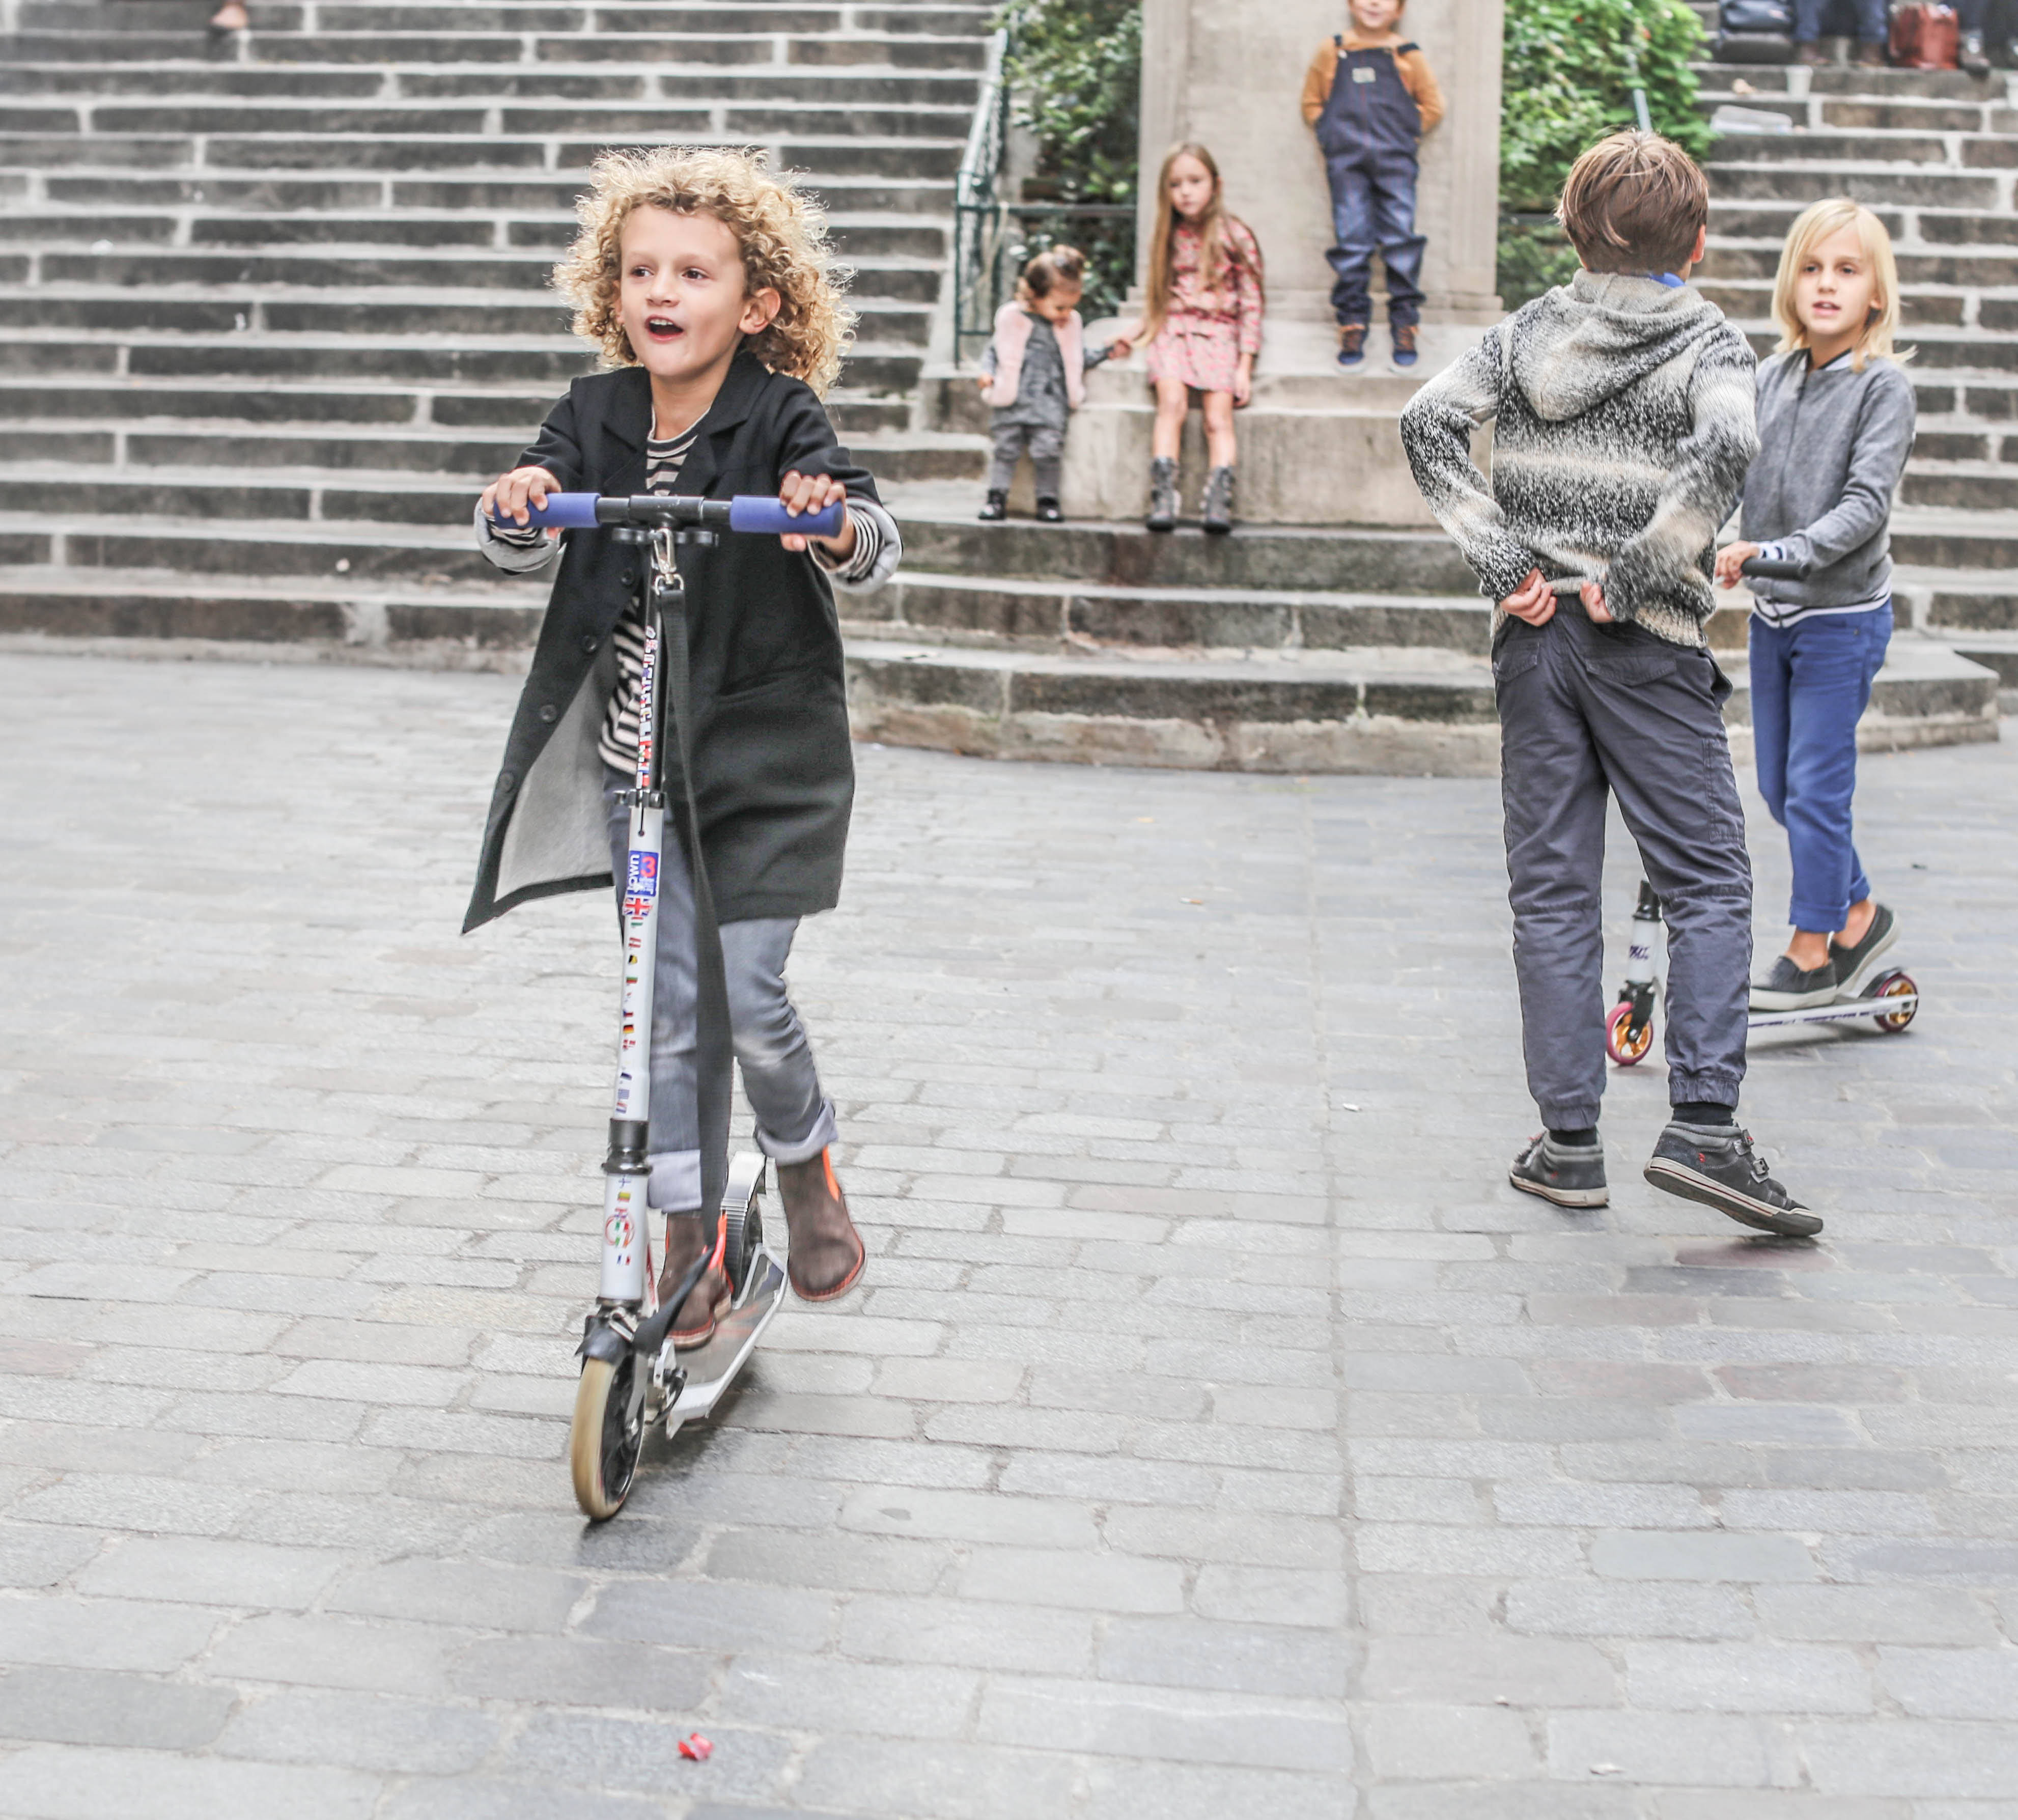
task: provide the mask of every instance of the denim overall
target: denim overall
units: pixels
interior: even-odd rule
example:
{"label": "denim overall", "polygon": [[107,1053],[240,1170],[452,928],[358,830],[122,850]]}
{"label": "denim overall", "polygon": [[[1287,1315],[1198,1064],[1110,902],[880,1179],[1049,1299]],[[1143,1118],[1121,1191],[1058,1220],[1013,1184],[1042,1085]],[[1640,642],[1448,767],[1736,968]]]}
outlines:
{"label": "denim overall", "polygon": [[1394,53],[1386,49],[1345,50],[1341,38],[1334,37],[1340,52],[1329,96],[1315,127],[1332,194],[1335,243],[1326,256],[1336,277],[1330,299],[1340,324],[1369,324],[1372,259],[1378,250],[1386,266],[1391,324],[1410,327],[1418,321],[1423,295],[1418,283],[1427,241],[1414,229],[1420,112],[1401,79]]}

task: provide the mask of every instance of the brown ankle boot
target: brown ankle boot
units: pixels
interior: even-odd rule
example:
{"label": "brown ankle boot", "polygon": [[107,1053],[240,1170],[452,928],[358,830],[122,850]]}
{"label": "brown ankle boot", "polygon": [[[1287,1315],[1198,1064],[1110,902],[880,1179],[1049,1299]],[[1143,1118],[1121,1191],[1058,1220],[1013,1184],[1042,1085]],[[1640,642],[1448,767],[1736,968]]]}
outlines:
{"label": "brown ankle boot", "polygon": [[665,1259],[658,1283],[661,1302],[674,1293],[696,1261],[705,1254],[713,1253],[708,1265],[674,1317],[669,1334],[675,1349],[691,1349],[704,1344],[713,1336],[718,1318],[728,1308],[732,1290],[724,1268],[719,1229],[697,1214],[667,1216]]}
{"label": "brown ankle boot", "polygon": [[866,1262],[866,1248],[851,1218],[826,1150],[801,1163],[776,1165],[779,1196],[784,1208],[789,1236],[788,1274],[792,1288],[801,1299],[815,1301],[837,1298],[854,1284]]}

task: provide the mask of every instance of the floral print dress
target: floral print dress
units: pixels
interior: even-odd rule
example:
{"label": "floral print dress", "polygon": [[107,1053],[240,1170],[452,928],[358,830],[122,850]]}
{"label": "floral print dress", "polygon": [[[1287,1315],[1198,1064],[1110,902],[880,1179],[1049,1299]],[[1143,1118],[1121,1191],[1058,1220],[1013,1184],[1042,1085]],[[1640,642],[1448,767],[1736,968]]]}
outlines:
{"label": "floral print dress", "polygon": [[1223,216],[1221,223],[1218,270],[1208,279],[1201,271],[1202,235],[1200,229],[1181,223],[1174,229],[1171,250],[1171,287],[1166,320],[1146,349],[1147,371],[1152,381],[1170,377],[1200,390],[1233,393],[1239,357],[1259,351],[1263,309],[1263,263],[1258,244],[1250,229],[1234,217]]}

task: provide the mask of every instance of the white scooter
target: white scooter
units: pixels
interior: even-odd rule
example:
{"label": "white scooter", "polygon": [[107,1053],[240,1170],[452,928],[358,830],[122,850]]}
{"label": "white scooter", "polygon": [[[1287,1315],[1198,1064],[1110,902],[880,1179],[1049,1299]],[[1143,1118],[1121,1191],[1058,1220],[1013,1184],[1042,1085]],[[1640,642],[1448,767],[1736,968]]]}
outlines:
{"label": "white scooter", "polygon": [[[747,496],[723,501],[674,494],[554,494],[529,514],[533,524],[565,528],[608,528],[618,541],[641,546],[638,590],[647,638],[638,691],[638,751],[635,784],[622,798],[631,811],[630,842],[620,908],[624,959],[616,1084],[609,1128],[599,1288],[595,1309],[586,1316],[569,1449],[575,1496],[584,1513],[597,1521],[614,1516],[630,1494],[647,1426],[663,1420],[668,1435],[713,1411],[787,1294],[786,1264],[765,1242],[760,1207],[766,1158],[755,1151],[726,1158],[730,1055],[718,934],[698,841],[688,745],[687,626],[677,545],[714,542],[720,532],[837,536],[844,507],[790,516],[776,497]],[[693,887],[700,995],[698,1056],[704,1204],[718,1207],[715,1243],[663,1302],[658,1296],[646,1194],[652,1016],[661,863],[669,807],[685,847]],[[672,1318],[711,1262],[720,1261],[732,1286],[732,1304],[705,1346],[676,1353],[668,1335]],[[669,722],[678,775],[676,792],[664,785]]]}

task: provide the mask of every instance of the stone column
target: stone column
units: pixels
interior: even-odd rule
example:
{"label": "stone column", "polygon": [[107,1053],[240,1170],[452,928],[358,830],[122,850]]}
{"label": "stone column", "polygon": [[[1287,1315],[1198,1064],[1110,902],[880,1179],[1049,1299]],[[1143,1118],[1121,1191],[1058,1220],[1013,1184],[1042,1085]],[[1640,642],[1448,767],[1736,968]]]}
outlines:
{"label": "stone column", "polygon": [[[1344,0],[1145,0],[1141,102],[1142,205],[1138,223],[1138,295],[1150,231],[1163,205],[1154,179],[1167,147],[1181,139],[1205,143],[1221,165],[1229,208],[1256,231],[1267,266],[1268,310],[1253,401],[1235,419],[1240,447],[1237,516],[1256,523],[1417,526],[1429,523],[1399,445],[1398,416],[1419,384],[1452,360],[1499,312],[1494,288],[1503,0],[1411,0],[1401,22],[1405,36],[1419,42],[1447,99],[1447,116],[1422,145],[1417,222],[1428,243],[1419,364],[1405,371],[1391,365],[1377,260],[1375,327],[1364,367],[1340,371],[1329,304],[1330,210],[1322,159],[1299,110],[1303,76],[1314,52],[1347,21]],[[1069,516],[1127,519],[1145,510],[1152,411],[1141,354],[1095,370],[1067,443],[1063,500]],[[1187,510],[1195,512],[1205,461],[1195,411],[1184,444],[1182,488]]]}
{"label": "stone column", "polygon": [[[1328,320],[1329,206],[1322,162],[1298,107],[1304,71],[1314,50],[1350,21],[1341,0],[1144,0],[1141,154],[1144,183],[1138,237],[1138,280],[1158,201],[1150,190],[1166,148],[1178,139],[1196,139],[1211,149],[1224,175],[1228,206],[1256,230],[1268,269],[1271,310],[1286,320]],[[1417,220],[1429,243],[1423,275],[1426,322],[1478,323],[1494,319],[1503,0],[1409,0],[1398,29],[1421,45],[1448,103],[1445,119],[1423,143]]]}

